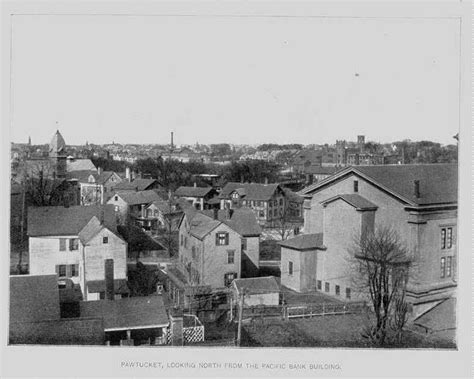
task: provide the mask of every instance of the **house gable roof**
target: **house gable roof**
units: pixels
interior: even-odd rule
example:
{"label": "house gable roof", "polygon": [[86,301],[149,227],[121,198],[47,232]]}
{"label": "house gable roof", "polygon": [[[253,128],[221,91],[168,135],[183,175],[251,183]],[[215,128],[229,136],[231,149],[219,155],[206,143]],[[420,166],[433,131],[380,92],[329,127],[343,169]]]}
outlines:
{"label": "house gable roof", "polygon": [[219,197],[225,199],[230,197],[231,193],[237,190],[239,195],[242,194],[246,200],[250,200],[265,201],[271,199],[277,190],[281,189],[278,183],[268,184],[250,183],[246,183],[230,182],[225,185],[220,194]]}
{"label": "house gable roof", "polygon": [[326,200],[321,202],[324,206],[332,202],[340,199],[344,201],[358,210],[364,211],[369,210],[376,210],[378,207],[374,204],[365,198],[357,194],[340,194],[342,195],[337,195]]}
{"label": "house gable roof", "polygon": [[121,198],[121,199],[129,205],[149,204],[155,201],[163,200],[156,191],[152,190],[144,190],[146,191],[130,192],[119,192],[115,194]]}
{"label": "house gable roof", "polygon": [[[365,166],[355,166],[349,167],[319,182],[300,191],[300,194],[304,196],[310,196],[319,190],[328,186],[346,176],[353,174],[362,178],[370,182],[381,189],[390,193],[406,203],[419,206],[425,205],[444,204],[457,204],[458,174],[458,168],[457,164],[421,164],[419,165],[387,165]],[[414,185],[415,180],[419,180],[420,192],[420,197],[415,196]]]}
{"label": "house gable roof", "polygon": [[[226,224],[235,231],[243,237],[260,236],[262,231],[258,223],[254,213],[251,209],[244,207],[239,209],[227,210],[218,210],[217,212],[218,220]],[[214,210],[206,210],[201,212],[210,218],[214,218]]]}
{"label": "house gable roof", "polygon": [[327,248],[323,244],[323,233],[318,233],[314,234],[302,234],[293,238],[283,241],[277,243],[283,247],[290,248],[290,249],[302,251],[307,250],[324,250]]}
{"label": "house gable roof", "polygon": [[242,293],[242,290],[246,294],[253,294],[274,293],[280,291],[280,286],[277,281],[275,277],[270,276],[268,277],[260,277],[240,279],[235,279],[233,282],[235,288],[237,289],[238,293]]}
{"label": "house gable roof", "polygon": [[103,215],[104,224],[110,230],[115,233],[116,229],[116,217],[113,205],[105,205],[101,206],[91,205],[89,206],[79,206],[63,207],[59,206],[39,207],[30,207],[28,210],[28,236],[32,237],[59,236],[77,236],[90,221],[95,216],[99,221]]}
{"label": "house gable roof", "polygon": [[216,191],[211,187],[202,187],[184,186],[180,186],[175,192],[175,196],[180,197],[204,197],[211,193]]}
{"label": "house gable roof", "polygon": [[143,191],[147,190],[154,185],[158,183],[159,184],[157,180],[155,179],[149,179],[137,178],[132,181],[133,182],[127,182],[129,181],[125,180],[115,186],[115,190],[118,191]]}
{"label": "house gable roof", "polygon": [[68,158],[66,165],[66,169],[68,172],[75,171],[87,171],[85,170],[93,171],[97,171],[97,169],[90,159],[75,159],[69,160]]}

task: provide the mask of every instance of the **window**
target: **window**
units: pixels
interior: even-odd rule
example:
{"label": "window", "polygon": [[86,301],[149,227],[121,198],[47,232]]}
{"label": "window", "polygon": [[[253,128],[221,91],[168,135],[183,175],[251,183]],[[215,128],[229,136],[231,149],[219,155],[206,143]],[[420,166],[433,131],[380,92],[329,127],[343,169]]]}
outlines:
{"label": "window", "polygon": [[79,266],[78,264],[74,264],[72,265],[71,266],[71,277],[75,277],[79,276]]}
{"label": "window", "polygon": [[256,204],[259,208],[261,205],[261,201],[257,201]]}
{"label": "window", "polygon": [[227,252],[227,263],[230,264],[234,264],[235,252],[236,251],[230,250],[228,251]]}
{"label": "window", "polygon": [[261,218],[265,218],[265,211],[261,210],[260,212],[259,210],[259,217]]}
{"label": "window", "polygon": [[241,241],[241,250],[244,251],[247,249],[247,240],[246,238],[242,238]]}
{"label": "window", "polygon": [[226,273],[224,276],[224,284],[227,288],[228,287],[232,284],[232,282],[236,277],[237,279],[237,274],[235,273]]}
{"label": "window", "polygon": [[335,287],[335,294],[339,296],[340,294],[340,287],[341,286],[337,285]]}
{"label": "window", "polygon": [[76,238],[74,238],[69,240],[69,250],[74,251],[74,250],[78,250],[79,246],[79,240]]}
{"label": "window", "polygon": [[446,262],[446,277],[451,277],[452,269],[452,257],[447,257]]}
{"label": "window", "polygon": [[290,261],[288,263],[288,271],[289,275],[293,275],[293,263],[294,262]]}
{"label": "window", "polygon": [[451,227],[444,227],[446,228],[441,228],[441,249],[451,249],[453,245],[453,228]]}
{"label": "window", "polygon": [[59,250],[62,251],[66,251],[66,239],[62,238],[60,238],[59,241]]}
{"label": "window", "polygon": [[192,258],[195,259],[196,257],[196,250],[195,246],[192,246]]}
{"label": "window", "polygon": [[277,217],[278,213],[278,209],[276,208],[274,208],[274,213],[273,211],[274,217]]}
{"label": "window", "polygon": [[320,290],[322,289],[322,282],[321,280],[317,280],[317,289]]}
{"label": "window", "polygon": [[353,184],[353,188],[354,192],[358,192],[358,187],[359,189],[358,184],[358,180],[354,180]]}
{"label": "window", "polygon": [[58,265],[57,267],[56,265],[56,270],[59,277],[62,278],[66,277],[66,265]]}
{"label": "window", "polygon": [[118,197],[116,194],[114,197],[114,201],[118,201]]}
{"label": "window", "polygon": [[104,236],[103,239],[103,244],[108,244],[108,236]]}
{"label": "window", "polygon": [[219,232],[217,233],[216,234],[216,244],[217,246],[221,246],[228,245],[229,243],[229,234],[226,232]]}
{"label": "window", "polygon": [[446,274],[446,258],[444,257],[441,258],[440,276],[442,278],[444,278]]}
{"label": "window", "polygon": [[283,204],[283,200],[284,199],[280,198],[279,205],[282,206]]}
{"label": "window", "polygon": [[119,210],[119,206],[115,206],[115,212],[118,212]]}
{"label": "window", "polygon": [[329,292],[330,290],[330,285],[327,281],[325,284],[325,292]]}
{"label": "window", "polygon": [[346,297],[347,299],[351,299],[351,290],[350,288],[346,288]]}

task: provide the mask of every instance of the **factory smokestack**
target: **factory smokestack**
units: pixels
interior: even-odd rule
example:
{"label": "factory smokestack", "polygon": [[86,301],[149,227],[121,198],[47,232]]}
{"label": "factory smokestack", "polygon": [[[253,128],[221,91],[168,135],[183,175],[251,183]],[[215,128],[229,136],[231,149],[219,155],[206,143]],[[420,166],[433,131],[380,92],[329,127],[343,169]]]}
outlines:
{"label": "factory smokestack", "polygon": [[171,142],[170,146],[172,150],[174,146],[173,138],[174,136],[174,132],[171,132]]}

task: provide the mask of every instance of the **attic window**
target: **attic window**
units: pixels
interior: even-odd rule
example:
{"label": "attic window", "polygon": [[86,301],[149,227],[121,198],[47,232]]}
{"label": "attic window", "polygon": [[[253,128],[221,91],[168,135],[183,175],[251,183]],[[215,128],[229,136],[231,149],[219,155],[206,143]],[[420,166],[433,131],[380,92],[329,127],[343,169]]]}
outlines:
{"label": "attic window", "polygon": [[116,194],[114,197],[114,201],[118,201],[118,197]]}
{"label": "attic window", "polygon": [[356,194],[357,193],[359,188],[358,183],[359,185],[358,180],[354,180],[353,185],[353,190]]}
{"label": "attic window", "polygon": [[108,244],[108,236],[104,236],[103,239],[103,244]]}

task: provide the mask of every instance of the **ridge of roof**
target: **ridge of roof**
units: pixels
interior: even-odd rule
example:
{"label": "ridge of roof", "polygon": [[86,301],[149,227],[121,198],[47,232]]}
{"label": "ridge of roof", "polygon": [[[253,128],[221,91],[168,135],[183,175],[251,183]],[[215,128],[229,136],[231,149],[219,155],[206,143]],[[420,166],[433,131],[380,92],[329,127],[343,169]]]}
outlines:
{"label": "ridge of roof", "polygon": [[375,210],[379,207],[360,195],[355,193],[352,194],[339,194],[321,202],[321,204],[326,205],[338,199],[341,199],[358,210]]}

